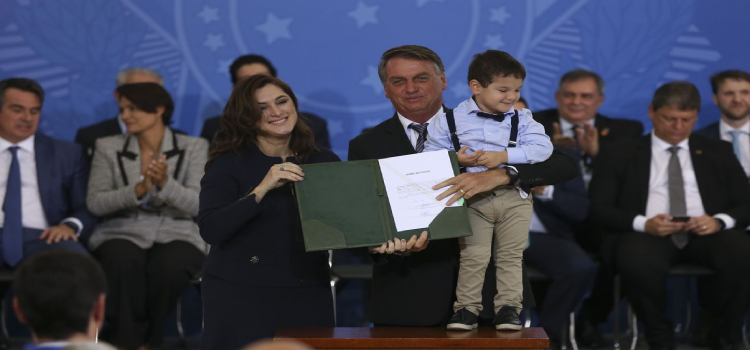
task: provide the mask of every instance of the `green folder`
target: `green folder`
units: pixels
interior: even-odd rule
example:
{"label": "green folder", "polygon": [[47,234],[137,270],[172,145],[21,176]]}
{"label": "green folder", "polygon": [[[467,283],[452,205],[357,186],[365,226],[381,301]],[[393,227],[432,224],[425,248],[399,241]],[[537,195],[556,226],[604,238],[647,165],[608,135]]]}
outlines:
{"label": "green folder", "polygon": [[[387,241],[395,238],[408,240],[414,235],[419,236],[424,229],[429,231],[428,240],[452,238],[468,236],[472,234],[465,203],[460,206],[444,208],[426,228],[397,232],[378,160],[373,160],[310,164],[301,166],[305,174],[305,181],[294,182],[294,190],[300,216],[306,251],[313,251],[373,246],[378,246]],[[455,175],[459,173],[455,151],[449,153]]]}

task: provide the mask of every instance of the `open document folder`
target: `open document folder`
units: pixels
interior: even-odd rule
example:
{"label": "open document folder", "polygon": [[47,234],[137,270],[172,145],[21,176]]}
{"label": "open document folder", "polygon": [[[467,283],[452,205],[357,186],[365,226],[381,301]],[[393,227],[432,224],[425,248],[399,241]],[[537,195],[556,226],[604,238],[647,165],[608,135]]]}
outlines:
{"label": "open document folder", "polygon": [[432,191],[432,186],[458,174],[458,167],[455,152],[443,150],[383,159],[302,165],[306,180],[294,183],[294,189],[307,251],[376,246],[394,238],[407,240],[413,235],[418,235],[428,229],[430,240],[468,236],[472,234],[466,208],[462,200],[450,207],[445,206],[446,199],[438,201],[434,198],[444,190]]}

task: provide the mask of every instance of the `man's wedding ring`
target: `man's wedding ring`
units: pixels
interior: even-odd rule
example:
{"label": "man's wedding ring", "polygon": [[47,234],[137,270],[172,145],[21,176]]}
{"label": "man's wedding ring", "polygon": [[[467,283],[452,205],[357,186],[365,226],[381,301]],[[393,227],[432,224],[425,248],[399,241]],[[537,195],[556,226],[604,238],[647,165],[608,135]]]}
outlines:
{"label": "man's wedding ring", "polygon": [[463,196],[467,193],[462,189],[459,189],[460,193],[461,191],[462,196]]}

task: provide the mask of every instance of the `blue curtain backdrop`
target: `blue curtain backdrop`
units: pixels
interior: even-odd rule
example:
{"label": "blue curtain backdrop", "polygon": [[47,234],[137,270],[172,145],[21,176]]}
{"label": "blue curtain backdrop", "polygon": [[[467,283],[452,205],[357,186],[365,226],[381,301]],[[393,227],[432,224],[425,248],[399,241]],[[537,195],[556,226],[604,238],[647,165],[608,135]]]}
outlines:
{"label": "blue curtain backdrop", "polygon": [[711,100],[709,76],[720,70],[735,68],[750,70],[750,33],[747,16],[750,11],[750,0],[697,1],[681,0],[335,0],[209,0],[205,1],[101,0],[0,0],[0,78],[23,76],[37,79],[48,93],[42,116],[41,131],[58,138],[71,140],[78,128],[116,115],[117,108],[112,96],[118,70],[141,65],[161,72],[176,103],[174,126],[197,136],[205,118],[219,114],[231,88],[227,68],[232,60],[243,53],[257,53],[267,56],[300,97],[302,110],[315,113],[328,120],[334,151],[345,158],[349,139],[392,115],[393,109],[384,94],[376,69],[380,53],[393,46],[415,43],[433,48],[444,60],[449,80],[444,102],[451,108],[469,95],[464,76],[473,54],[489,49],[506,50],[522,61],[529,71],[522,93],[534,110],[553,107],[557,80],[563,72],[580,67],[597,71],[607,82],[606,99],[602,111],[611,116],[642,120],[650,128],[645,110],[655,87],[670,80],[689,80],[698,86],[704,99],[699,126],[715,121],[719,115]]}

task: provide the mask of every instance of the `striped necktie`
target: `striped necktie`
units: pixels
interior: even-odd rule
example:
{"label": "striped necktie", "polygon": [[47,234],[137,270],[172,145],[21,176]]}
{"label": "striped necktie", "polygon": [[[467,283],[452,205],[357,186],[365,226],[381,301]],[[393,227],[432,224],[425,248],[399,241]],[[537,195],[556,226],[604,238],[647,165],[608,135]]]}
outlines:
{"label": "striped necktie", "polygon": [[415,148],[416,152],[419,153],[423,152],[425,143],[427,138],[427,127],[429,123],[422,124],[418,123],[412,123],[407,127],[414,130],[420,135],[418,136]]}

